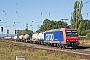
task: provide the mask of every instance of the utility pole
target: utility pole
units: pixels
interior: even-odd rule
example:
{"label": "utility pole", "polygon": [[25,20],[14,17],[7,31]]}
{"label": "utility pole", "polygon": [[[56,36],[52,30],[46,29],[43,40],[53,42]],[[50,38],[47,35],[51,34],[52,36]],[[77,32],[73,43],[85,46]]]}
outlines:
{"label": "utility pole", "polygon": [[32,22],[32,32],[33,30],[33,20]]}
{"label": "utility pole", "polygon": [[[2,37],[3,37],[3,27],[1,27]],[[2,40],[4,39],[2,38]],[[0,20],[1,21],[1,20]],[[1,23],[1,22],[0,23]],[[1,25],[0,25],[1,26]]]}
{"label": "utility pole", "polygon": [[[14,22],[13,26],[15,27],[16,25],[16,23],[21,23],[19,22]],[[17,30],[16,27],[15,30]],[[15,35],[16,35],[16,34],[15,33]]]}
{"label": "utility pole", "polygon": [[9,31],[7,28],[7,36],[8,38]]}
{"label": "utility pole", "polygon": [[28,30],[28,23],[26,23],[26,30]]}
{"label": "utility pole", "polygon": [[[18,31],[15,27],[15,31],[14,29],[15,33],[16,36],[17,34],[17,40],[14,41],[18,41],[19,35],[18,36]],[[21,23],[19,22],[14,22],[14,25],[13,26],[17,25],[15,24],[17,23]]]}
{"label": "utility pole", "polygon": [[[84,14],[88,15],[87,16],[87,19],[90,12],[88,12]],[[90,0],[89,1],[82,3],[85,4],[90,2]]]}
{"label": "utility pole", "polygon": [[[1,23],[0,25],[1,27]],[[0,19],[0,21],[1,21],[1,20]]]}
{"label": "utility pole", "polygon": [[7,35],[8,38],[9,31],[10,31],[7,27],[12,27],[10,26],[6,26]]}

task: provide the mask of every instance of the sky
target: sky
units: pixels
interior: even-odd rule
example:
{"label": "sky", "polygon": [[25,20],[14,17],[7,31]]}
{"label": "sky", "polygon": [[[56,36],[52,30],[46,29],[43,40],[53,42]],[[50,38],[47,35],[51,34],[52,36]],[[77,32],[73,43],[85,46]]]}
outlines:
{"label": "sky", "polygon": [[[26,27],[26,22],[28,25],[28,29],[31,30],[35,31],[39,29],[39,28],[43,23],[43,22],[46,18],[50,20],[58,21],[62,19],[69,19],[69,20],[64,22],[68,22],[66,23],[70,24],[70,21],[71,14],[74,10],[74,4],[76,0],[0,0],[0,21],[1,19],[0,23],[0,27],[3,27],[4,29],[3,33],[5,34],[7,33],[7,29],[9,29],[9,33],[12,34],[14,34],[15,29],[18,30],[24,30]],[[83,0],[83,5],[82,14],[84,19],[89,19],[90,21],[90,6],[89,8],[90,4],[90,0]],[[2,33],[0,30],[0,34]]]}

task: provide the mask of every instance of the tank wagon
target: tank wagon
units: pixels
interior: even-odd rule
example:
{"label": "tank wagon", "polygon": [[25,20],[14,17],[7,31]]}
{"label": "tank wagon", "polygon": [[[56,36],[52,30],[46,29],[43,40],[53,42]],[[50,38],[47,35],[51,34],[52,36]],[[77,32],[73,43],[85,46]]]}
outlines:
{"label": "tank wagon", "polygon": [[20,35],[19,38],[20,41],[24,40],[23,39],[23,35]]}
{"label": "tank wagon", "polygon": [[34,43],[43,44],[44,42],[44,32],[40,32],[42,33],[34,33],[32,36],[32,42]]}
{"label": "tank wagon", "polygon": [[32,40],[30,40],[34,43],[36,43],[38,40],[38,33],[34,33],[32,36]]}
{"label": "tank wagon", "polygon": [[13,40],[17,40],[17,36],[13,36],[12,38]]}
{"label": "tank wagon", "polygon": [[14,36],[13,39],[14,40],[20,41],[23,42],[21,41],[26,42],[30,41],[30,35],[28,34],[22,34],[24,35]]}
{"label": "tank wagon", "polygon": [[30,41],[30,35],[29,34],[25,34],[23,37],[24,42],[26,42]]}
{"label": "tank wagon", "polygon": [[36,35],[34,34],[36,36],[32,37],[32,42],[34,40],[35,42],[35,40],[40,44],[50,45],[54,45],[61,48],[75,47],[78,47],[79,45],[78,38],[78,34],[77,29],[73,28],[63,28],[59,29],[54,29],[50,30],[40,33],[36,33]]}

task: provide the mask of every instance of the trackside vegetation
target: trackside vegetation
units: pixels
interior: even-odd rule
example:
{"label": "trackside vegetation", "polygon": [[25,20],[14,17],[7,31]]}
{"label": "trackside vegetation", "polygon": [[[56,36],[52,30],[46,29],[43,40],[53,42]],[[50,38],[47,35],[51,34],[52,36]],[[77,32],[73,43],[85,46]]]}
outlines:
{"label": "trackside vegetation", "polygon": [[[14,46],[12,45],[14,44],[3,42],[0,40],[0,60],[15,60],[15,57],[18,56],[25,56],[25,59],[28,60],[80,60],[80,57],[78,56],[75,58],[72,57],[67,55],[67,54],[62,53],[58,52],[56,52],[50,53],[44,50],[38,50],[32,51],[34,50],[29,50],[28,48],[24,49]],[[20,46],[22,44],[18,43],[17,46]]]}

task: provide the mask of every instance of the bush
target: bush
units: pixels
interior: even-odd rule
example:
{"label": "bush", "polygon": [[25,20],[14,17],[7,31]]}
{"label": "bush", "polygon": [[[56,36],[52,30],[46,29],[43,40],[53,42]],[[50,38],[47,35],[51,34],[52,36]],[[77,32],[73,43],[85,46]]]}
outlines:
{"label": "bush", "polygon": [[87,33],[86,37],[88,38],[86,39],[90,39],[90,33]]}
{"label": "bush", "polygon": [[79,40],[86,40],[88,38],[85,36],[79,36]]}
{"label": "bush", "polygon": [[79,35],[84,36],[86,36],[88,32],[89,34],[90,32],[90,30],[83,30],[83,32],[82,30],[80,34],[79,32]]}
{"label": "bush", "polygon": [[81,36],[85,36],[86,35],[85,31],[82,31],[81,34]]}

